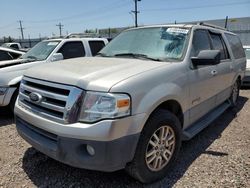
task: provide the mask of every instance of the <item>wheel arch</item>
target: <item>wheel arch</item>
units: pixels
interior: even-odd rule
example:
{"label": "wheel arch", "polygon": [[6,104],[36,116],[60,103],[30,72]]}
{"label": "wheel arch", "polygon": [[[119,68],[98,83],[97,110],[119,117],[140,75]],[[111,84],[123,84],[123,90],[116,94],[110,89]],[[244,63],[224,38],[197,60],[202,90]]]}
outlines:
{"label": "wheel arch", "polygon": [[156,112],[161,109],[166,110],[174,114],[179,120],[181,124],[181,127],[183,127],[184,121],[184,117],[183,110],[180,103],[177,100],[173,99],[169,99],[171,100],[167,100],[159,104],[150,114],[148,118],[149,119],[154,113],[158,113]]}

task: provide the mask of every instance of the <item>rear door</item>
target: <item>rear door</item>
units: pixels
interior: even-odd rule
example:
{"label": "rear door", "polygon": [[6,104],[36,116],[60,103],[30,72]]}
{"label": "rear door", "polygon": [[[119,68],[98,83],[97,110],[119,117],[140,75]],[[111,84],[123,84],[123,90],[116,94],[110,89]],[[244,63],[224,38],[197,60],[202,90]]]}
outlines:
{"label": "rear door", "polygon": [[216,67],[217,74],[215,78],[215,87],[217,95],[216,100],[216,105],[220,104],[230,97],[231,91],[231,85],[234,75],[234,71],[233,62],[229,54],[228,49],[223,38],[221,33],[210,31],[209,33],[211,40],[212,45],[212,49],[221,51],[220,52],[220,62]]}

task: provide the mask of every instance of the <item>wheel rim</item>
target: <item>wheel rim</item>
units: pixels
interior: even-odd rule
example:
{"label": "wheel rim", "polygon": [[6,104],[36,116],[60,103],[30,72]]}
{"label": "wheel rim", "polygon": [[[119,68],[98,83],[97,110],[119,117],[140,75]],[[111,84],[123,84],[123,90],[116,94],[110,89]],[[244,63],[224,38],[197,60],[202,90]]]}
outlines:
{"label": "wheel rim", "polygon": [[236,82],[233,87],[232,94],[232,95],[233,102],[235,105],[238,97],[239,88],[238,90],[238,85]]}
{"label": "wheel rim", "polygon": [[151,137],[149,141],[147,146],[145,158],[147,166],[151,171],[159,171],[165,167],[168,163],[172,156],[175,148],[175,144],[176,142],[174,130],[169,126],[165,125],[156,130]]}

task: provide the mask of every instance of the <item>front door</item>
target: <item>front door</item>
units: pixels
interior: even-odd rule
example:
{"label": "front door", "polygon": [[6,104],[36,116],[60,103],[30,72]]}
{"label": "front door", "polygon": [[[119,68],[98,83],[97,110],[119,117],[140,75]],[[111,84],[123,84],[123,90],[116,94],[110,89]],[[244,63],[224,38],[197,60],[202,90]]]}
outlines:
{"label": "front door", "polygon": [[[189,115],[189,124],[193,123],[199,119],[215,107],[216,103],[217,85],[216,87],[217,71],[217,65],[209,65],[207,66],[199,66],[189,71],[190,90],[189,94],[189,108],[190,106]],[[194,31],[192,45],[192,49],[190,57],[197,57],[197,56],[201,50],[211,50],[212,48],[210,40],[208,31],[204,29],[198,29]],[[190,60],[190,64],[192,64],[191,59]]]}

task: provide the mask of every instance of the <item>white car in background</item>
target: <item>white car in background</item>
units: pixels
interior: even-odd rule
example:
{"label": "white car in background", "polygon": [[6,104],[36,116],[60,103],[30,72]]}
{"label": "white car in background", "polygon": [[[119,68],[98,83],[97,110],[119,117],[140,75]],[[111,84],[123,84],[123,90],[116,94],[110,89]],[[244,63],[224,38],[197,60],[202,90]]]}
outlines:
{"label": "white car in background", "polygon": [[12,42],[10,43],[6,43],[2,44],[2,47],[10,48],[15,50],[24,51],[22,52],[26,52],[31,48],[25,48],[27,47],[23,48],[20,43],[16,42]]}
{"label": "white car in background", "polygon": [[[15,60],[4,61],[0,62],[0,106],[9,106],[12,111],[18,94],[18,90],[24,71],[34,66],[43,64],[50,63],[60,60],[81,57],[91,57],[96,55],[108,42],[108,40],[104,38],[68,38],[66,39],[55,39],[45,40],[39,43],[29,50],[26,54],[22,55],[19,59]],[[52,70],[56,72],[58,70]]]}
{"label": "white car in background", "polygon": [[15,49],[18,50],[22,49],[21,44],[20,43],[12,42],[10,43],[5,43],[1,46],[4,47]]}
{"label": "white car in background", "polygon": [[242,83],[242,86],[250,86],[250,46],[243,46],[243,47],[245,51],[247,62],[246,67],[245,76]]}
{"label": "white car in background", "polygon": [[9,60],[17,59],[18,58],[24,54],[25,54],[25,52],[20,51],[4,47],[0,47],[0,61]]}

